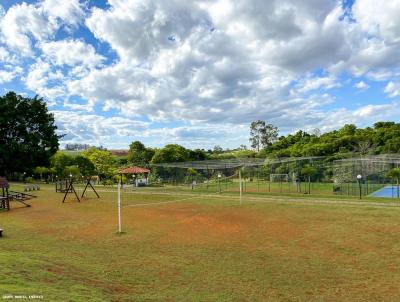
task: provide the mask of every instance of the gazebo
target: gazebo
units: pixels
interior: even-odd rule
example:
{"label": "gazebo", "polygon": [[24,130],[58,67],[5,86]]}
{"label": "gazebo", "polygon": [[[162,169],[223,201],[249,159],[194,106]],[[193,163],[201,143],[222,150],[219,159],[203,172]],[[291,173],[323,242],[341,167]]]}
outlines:
{"label": "gazebo", "polygon": [[[135,179],[135,185],[138,186],[143,185],[147,185],[148,183],[148,176],[151,171],[148,169],[140,167],[134,166],[133,167],[129,167],[121,170],[119,171],[122,176],[122,174],[129,175],[133,175]],[[136,176],[141,174],[145,177],[144,181],[140,181]]]}

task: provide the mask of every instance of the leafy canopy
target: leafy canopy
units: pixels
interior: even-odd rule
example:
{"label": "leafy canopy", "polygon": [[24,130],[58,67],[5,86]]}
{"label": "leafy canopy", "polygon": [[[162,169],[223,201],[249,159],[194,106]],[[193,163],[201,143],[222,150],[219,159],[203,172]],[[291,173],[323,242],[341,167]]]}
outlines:
{"label": "leafy canopy", "polygon": [[0,98],[0,175],[6,175],[15,172],[32,172],[36,166],[48,166],[50,163],[50,158],[58,149],[59,145],[58,141],[60,137],[56,133],[56,127],[53,115],[49,113],[46,104],[42,98],[35,97],[31,98],[18,95],[13,92],[10,92]]}
{"label": "leafy canopy", "polygon": [[114,165],[114,160],[112,155],[109,151],[105,150],[100,150],[93,147],[86,150],[82,152],[82,156],[88,158],[93,164],[95,168],[96,173],[101,177],[109,178],[118,173],[117,169]]}
{"label": "leafy canopy", "polygon": [[138,166],[146,166],[151,160],[155,152],[154,150],[150,148],[146,148],[144,144],[139,141],[135,141],[130,144],[130,147],[128,153],[128,162],[133,165]]}
{"label": "leafy canopy", "polygon": [[253,121],[250,126],[250,143],[252,148],[258,151],[262,148],[271,145],[276,139],[278,135],[278,128],[273,126],[272,124],[267,124],[265,121],[259,120],[255,121]]}

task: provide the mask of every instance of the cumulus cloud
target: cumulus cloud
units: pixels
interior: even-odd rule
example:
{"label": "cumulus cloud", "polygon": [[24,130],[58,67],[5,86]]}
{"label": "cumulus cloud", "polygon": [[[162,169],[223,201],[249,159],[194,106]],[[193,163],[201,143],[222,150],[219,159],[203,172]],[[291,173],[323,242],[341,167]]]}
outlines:
{"label": "cumulus cloud", "polygon": [[107,118],[92,114],[82,114],[75,111],[52,111],[56,119],[59,134],[66,134],[63,140],[63,144],[71,142],[78,142],[87,143],[95,145],[105,145],[113,147],[120,148],[122,143],[126,143],[126,139],[130,141],[138,139],[153,146],[162,146],[169,143],[176,143],[183,144],[187,146],[189,141],[196,137],[196,141],[189,144],[190,147],[194,147],[203,148],[207,145],[216,145],[221,143],[221,137],[225,138],[226,143],[237,144],[247,139],[247,127],[239,126],[235,129],[227,125],[223,126],[219,125],[188,125],[171,128],[166,127],[154,128],[151,123],[115,116]]}
{"label": "cumulus cloud", "polygon": [[385,0],[384,2],[372,0],[357,0],[353,7],[353,13],[355,18],[359,23],[363,30],[373,35],[382,37],[388,42],[400,42],[400,20],[398,17],[400,14],[400,6],[398,0]]}
{"label": "cumulus cloud", "polygon": [[8,46],[24,55],[32,55],[31,42],[29,35],[31,35],[37,40],[41,40],[49,37],[54,31],[54,25],[47,23],[41,11],[34,6],[23,3],[11,7],[4,16],[1,21],[1,29],[4,39]]}
{"label": "cumulus cloud", "polygon": [[400,95],[400,83],[397,82],[397,83],[390,81],[385,88],[384,91],[386,93],[391,97],[396,97]]}
{"label": "cumulus cloud", "polygon": [[313,90],[322,89],[327,90],[335,87],[339,87],[340,85],[334,76],[329,76],[325,77],[315,77],[303,79],[302,78],[296,86],[299,88],[294,93],[299,92],[303,93],[308,92]]}
{"label": "cumulus cloud", "polygon": [[68,66],[82,65],[92,67],[99,65],[105,58],[97,53],[92,45],[89,45],[79,40],[62,40],[58,41],[46,42],[40,45],[44,56],[54,64],[57,65],[70,65]]}
{"label": "cumulus cloud", "polygon": [[48,18],[50,23],[54,24],[72,26],[76,26],[82,22],[84,18],[85,14],[85,4],[77,0],[60,1],[58,0],[44,0],[40,5],[43,10],[46,14]]}
{"label": "cumulus cloud", "polygon": [[[394,103],[375,105],[373,100],[354,110],[335,107],[337,90],[349,85],[361,91],[370,88],[361,78],[368,82],[381,81],[388,83],[384,91],[390,97],[399,96],[400,56],[400,36],[399,1],[356,0],[352,8],[344,8],[341,0],[269,0],[198,0],[194,1],[110,0],[105,8],[93,7],[89,10],[84,1],[73,0],[69,1],[45,0],[32,4],[17,4],[0,14],[0,60],[1,78],[4,83],[20,77],[26,88],[49,99],[49,104],[62,106],[57,115],[72,140],[86,139],[112,141],[113,137],[133,136],[140,132],[143,139],[158,136],[175,141],[187,141],[191,135],[203,143],[202,138],[212,138],[217,129],[222,129],[225,139],[245,136],[247,125],[254,119],[264,119],[287,131],[306,127],[330,129],[352,121],[372,122],[382,116],[384,110],[393,109]],[[86,137],[79,128],[69,127],[67,117],[72,111],[77,112],[75,124],[81,124],[90,137]],[[2,65],[17,65],[26,59],[25,72],[14,73]],[[151,128],[154,123],[174,126]],[[111,128],[103,134],[101,124]],[[347,82],[342,80],[349,75],[352,79]],[[123,132],[125,126],[134,131]],[[112,115],[111,123],[105,116]],[[151,121],[145,125],[140,120]]]}
{"label": "cumulus cloud", "polygon": [[153,55],[157,55],[158,51],[162,48],[173,47],[174,42],[184,41],[191,33],[193,29],[199,27],[204,20],[208,17],[192,4],[181,1],[167,1],[133,0],[131,1],[109,0],[110,8],[106,10],[94,8],[90,17],[86,20],[86,24],[98,39],[108,42],[118,53],[125,60],[132,60],[137,64]]}
{"label": "cumulus cloud", "polygon": [[360,90],[367,90],[369,87],[370,86],[363,81],[361,81],[359,82],[355,84],[354,83],[354,87]]}
{"label": "cumulus cloud", "polygon": [[0,20],[1,29],[1,33],[6,44],[12,49],[25,56],[31,56],[34,54],[32,48],[32,42],[48,40],[53,37],[57,29],[64,25],[71,26],[76,25],[83,16],[82,4],[77,0],[66,1],[47,0],[34,4],[24,3],[12,5]]}
{"label": "cumulus cloud", "polygon": [[16,75],[16,73],[12,71],[10,71],[0,70],[0,84],[7,83],[5,82],[10,82]]}
{"label": "cumulus cloud", "polygon": [[52,65],[47,62],[43,61],[39,59],[36,63],[30,66],[28,74],[24,80],[27,88],[31,90],[36,92],[39,96],[46,97],[49,101],[49,105],[55,105],[55,98],[65,95],[65,90],[62,84],[64,77],[63,73],[59,70],[54,69]]}
{"label": "cumulus cloud", "polygon": [[[296,98],[291,99],[289,83],[298,77],[299,71],[328,64],[327,57],[333,60],[346,52],[342,42],[337,43],[344,31],[339,19],[341,12],[335,1],[326,1],[318,7],[318,14],[314,14],[315,5],[302,6],[297,1],[286,1],[284,5],[274,1],[249,4],[245,1],[218,1],[211,4],[202,0],[189,5],[178,2],[167,6],[161,2],[112,0],[108,10],[95,8],[86,23],[96,37],[108,43],[120,55],[120,61],[115,65],[99,70],[94,70],[84,78],[71,82],[68,87],[71,94],[82,96],[94,103],[99,100],[103,101],[106,109],[115,108],[121,110],[122,114],[146,115],[153,119],[172,119],[195,120],[207,122],[245,122],[252,118],[273,118],[277,110],[285,110],[297,102]],[[323,86],[328,89],[338,84],[332,82],[333,76],[314,80],[315,84],[307,83],[305,90],[316,89]],[[304,45],[320,45],[309,53]],[[299,56],[298,51],[308,52]]]}

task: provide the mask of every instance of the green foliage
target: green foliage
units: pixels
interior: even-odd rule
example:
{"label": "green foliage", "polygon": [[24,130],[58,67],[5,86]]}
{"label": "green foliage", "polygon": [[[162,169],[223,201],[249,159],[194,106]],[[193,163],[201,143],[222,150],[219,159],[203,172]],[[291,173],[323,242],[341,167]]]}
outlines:
{"label": "green foliage", "polygon": [[74,160],[75,165],[79,168],[80,174],[81,174],[86,177],[91,176],[93,176],[95,173],[95,167],[91,160],[85,156],[79,155],[75,157]]}
{"label": "green foliage", "polygon": [[143,166],[141,167],[148,165],[152,158],[155,152],[154,149],[148,148],[146,148],[144,144],[139,141],[135,141],[130,144],[130,147],[128,153],[128,162],[133,165],[138,166]]}
{"label": "green foliage", "polygon": [[245,150],[239,149],[241,150],[228,150],[222,153],[218,154],[213,153],[210,156],[211,159],[222,159],[241,158],[252,158],[256,157],[257,153],[255,151],[251,150]]}
{"label": "green foliage", "polygon": [[301,175],[305,176],[310,177],[316,174],[317,172],[316,168],[315,168],[311,166],[308,165],[304,166],[301,170]]}
{"label": "green foliage", "polygon": [[373,128],[369,127],[362,129],[358,128],[354,125],[346,125],[340,129],[322,134],[309,134],[301,130],[295,133],[280,137],[276,142],[262,150],[259,155],[274,157],[289,157],[312,156],[337,156],[341,158],[352,155],[360,155],[390,153],[400,153],[400,123],[388,122],[380,122],[375,124]]}
{"label": "green foliage", "polygon": [[65,169],[66,167],[74,164],[74,158],[62,152],[58,152],[52,156],[51,160],[51,164],[54,169],[56,173],[59,177],[67,177],[67,174],[65,174]]}
{"label": "green foliage", "polygon": [[100,177],[105,178],[109,178],[111,177],[118,172],[116,167],[114,165],[113,157],[111,153],[109,151],[105,150],[100,150],[93,147],[86,150],[82,152],[82,156],[88,158],[93,164],[95,168],[95,171]]}
{"label": "green foliage", "polygon": [[254,121],[253,121],[250,126],[250,139],[251,147],[259,152],[260,148],[268,146],[272,144],[276,139],[278,135],[278,128],[273,126],[272,124],[267,124],[265,121],[260,120]]}
{"label": "green foliage", "polygon": [[188,168],[187,171],[187,175],[192,176],[194,176],[198,174],[197,170],[196,170],[192,168]]}
{"label": "green foliage", "polygon": [[37,97],[31,98],[26,98],[16,94],[12,91],[0,98],[0,175],[6,175],[12,172],[18,172],[31,171],[38,166],[48,166],[50,158],[57,150],[59,145],[58,142],[59,136],[55,133],[56,128],[53,115],[49,113],[46,104],[42,99]]}
{"label": "green foliage", "polygon": [[120,168],[128,165],[128,160],[127,156],[114,156],[114,164],[118,167]]}
{"label": "green foliage", "polygon": [[41,180],[43,179],[43,175],[49,172],[49,168],[45,167],[41,167],[39,166],[35,168],[34,171],[35,174],[39,175]]}
{"label": "green foliage", "polygon": [[221,146],[217,145],[215,147],[214,145],[213,152],[215,154],[219,154],[223,153],[223,148]]}
{"label": "green foliage", "polygon": [[208,159],[208,155],[207,154],[204,150],[200,149],[197,149],[193,150],[189,150],[189,159],[195,161],[205,160]]}
{"label": "green foliage", "polygon": [[181,146],[177,144],[169,144],[164,147],[165,148],[157,149],[151,161],[151,163],[162,163],[181,162],[190,160],[190,151],[182,146]]}
{"label": "green foliage", "polygon": [[34,183],[34,178],[32,177],[27,177],[25,180],[26,183]]}
{"label": "green foliage", "polygon": [[387,174],[387,177],[398,181],[400,178],[400,168],[395,168],[391,169]]}
{"label": "green foliage", "polygon": [[68,177],[80,178],[81,177],[81,173],[79,167],[76,165],[73,165],[65,167],[64,171],[64,175],[66,175]]}

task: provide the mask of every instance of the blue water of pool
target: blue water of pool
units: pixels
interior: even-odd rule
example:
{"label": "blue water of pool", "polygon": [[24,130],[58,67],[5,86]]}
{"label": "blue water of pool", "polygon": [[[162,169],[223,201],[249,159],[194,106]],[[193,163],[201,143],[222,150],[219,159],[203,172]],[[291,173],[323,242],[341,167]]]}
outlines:
{"label": "blue water of pool", "polygon": [[387,186],[385,187],[372,193],[370,196],[375,197],[380,197],[393,198],[397,198],[398,196],[398,190],[397,186]]}

